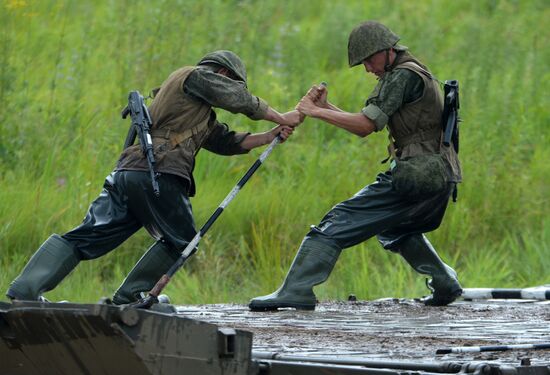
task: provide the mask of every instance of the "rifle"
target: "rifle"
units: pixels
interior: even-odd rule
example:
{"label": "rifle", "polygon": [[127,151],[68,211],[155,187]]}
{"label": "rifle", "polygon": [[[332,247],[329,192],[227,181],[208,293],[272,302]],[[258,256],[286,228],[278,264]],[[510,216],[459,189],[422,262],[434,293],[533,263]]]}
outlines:
{"label": "rifle", "polygon": [[444,84],[444,105],[442,119],[443,133],[444,131],[443,144],[447,147],[449,147],[452,141],[454,149],[458,154],[459,148],[459,134],[458,123],[460,120],[458,116],[459,102],[459,86],[457,80],[446,80]]}
{"label": "rifle", "polygon": [[142,95],[137,91],[131,91],[128,97],[128,104],[123,110],[121,114],[123,119],[126,119],[129,113],[131,117],[131,125],[124,144],[124,150],[132,145],[133,145],[137,135],[143,152],[146,157],[151,177],[154,194],[159,197],[160,193],[159,186],[157,181],[158,175],[155,171],[155,162],[152,139],[150,133],[150,129],[152,125],[152,121]]}

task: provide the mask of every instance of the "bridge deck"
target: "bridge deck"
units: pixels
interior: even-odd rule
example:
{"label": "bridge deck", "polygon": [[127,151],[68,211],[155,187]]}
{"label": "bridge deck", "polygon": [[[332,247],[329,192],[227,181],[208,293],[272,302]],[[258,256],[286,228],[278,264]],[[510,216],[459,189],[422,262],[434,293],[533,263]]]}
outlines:
{"label": "bridge deck", "polygon": [[550,302],[500,300],[480,301],[459,301],[447,307],[426,307],[414,300],[385,299],[374,301],[342,302],[322,302],[315,311],[298,311],[291,309],[274,312],[252,312],[244,305],[226,304],[178,306],[178,314],[188,317],[216,324],[223,327],[239,328],[254,332],[253,349],[257,351],[265,351],[299,355],[366,358],[374,360],[438,361],[481,361],[498,364],[520,365],[521,360],[528,358],[533,365],[550,365],[550,350],[531,350],[435,355],[437,349],[460,346],[530,344],[550,342]]}

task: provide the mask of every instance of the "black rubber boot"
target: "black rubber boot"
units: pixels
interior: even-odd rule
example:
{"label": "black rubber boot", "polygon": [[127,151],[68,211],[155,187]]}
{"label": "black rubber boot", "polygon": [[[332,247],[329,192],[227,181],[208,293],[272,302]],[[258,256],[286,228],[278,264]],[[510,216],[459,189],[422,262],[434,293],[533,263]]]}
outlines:
{"label": "black rubber boot", "polygon": [[428,284],[434,294],[422,300],[425,305],[434,306],[444,306],[456,300],[462,294],[462,289],[458,281],[456,271],[442,261],[429,241],[424,235],[415,235],[409,237],[402,242],[399,247],[399,251],[405,260],[418,272],[432,277]]}
{"label": "black rubber boot", "polygon": [[278,290],[269,295],[253,298],[249,304],[249,308],[254,311],[260,311],[275,310],[279,308],[290,307],[303,310],[314,310],[316,303],[316,297],[313,291],[313,287],[326,281],[332,270],[341,252],[341,249],[336,249],[321,242],[310,239],[305,239],[302,243],[294,260],[282,285]]}
{"label": "black rubber boot", "polygon": [[76,267],[80,260],[75,251],[73,245],[55,233],[47,239],[40,247],[31,258],[21,273],[11,284],[6,294],[8,298],[18,300],[41,300],[41,294],[54,288]]}
{"label": "black rubber boot", "polygon": [[180,254],[176,249],[165,243],[159,241],[152,245],[149,249],[140,259],[133,268],[113,296],[112,302],[117,305],[130,303],[138,301],[141,297],[141,293],[147,293],[154,287],[157,282],[168,270],[175,262],[179,258]]}

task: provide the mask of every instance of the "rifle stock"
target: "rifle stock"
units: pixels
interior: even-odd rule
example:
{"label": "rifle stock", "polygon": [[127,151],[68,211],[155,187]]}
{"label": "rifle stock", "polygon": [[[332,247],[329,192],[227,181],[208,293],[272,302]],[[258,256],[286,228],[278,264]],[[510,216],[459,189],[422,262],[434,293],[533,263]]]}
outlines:
{"label": "rifle stock", "polygon": [[156,196],[160,196],[160,191],[157,179],[158,176],[155,171],[155,166],[156,162],[154,156],[152,139],[150,133],[150,129],[152,125],[152,121],[142,95],[137,91],[131,91],[128,97],[128,104],[123,110],[121,115],[124,120],[129,114],[131,118],[131,125],[124,144],[124,149],[132,145],[137,137],[139,137],[139,142],[147,161],[152,182],[153,190]]}

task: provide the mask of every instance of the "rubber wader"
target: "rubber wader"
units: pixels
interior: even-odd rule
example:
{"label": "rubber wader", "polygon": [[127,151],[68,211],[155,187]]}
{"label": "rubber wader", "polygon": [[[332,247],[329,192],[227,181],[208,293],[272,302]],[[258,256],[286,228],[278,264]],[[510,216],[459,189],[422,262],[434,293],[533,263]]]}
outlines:
{"label": "rubber wader", "polygon": [[423,301],[425,305],[434,306],[442,306],[447,305],[452,302],[461,295],[462,289],[458,281],[456,272],[449,266],[442,261],[429,241],[424,235],[413,235],[404,240],[399,247],[399,252],[408,263],[419,273],[431,276],[432,280],[427,284],[433,292],[432,296],[427,297]]}
{"label": "rubber wader", "polygon": [[77,265],[81,261],[73,245],[55,233],[49,237],[39,248],[31,258],[21,273],[11,284],[6,294],[8,298],[19,300],[42,300],[41,294],[55,288]]}
{"label": "rubber wader", "polygon": [[169,245],[160,241],[156,241],[140,259],[133,268],[113,296],[112,302],[118,305],[131,303],[137,301],[141,298],[140,293],[150,291],[155,285],[162,275],[164,275],[180,256],[179,252]]}
{"label": "rubber wader", "polygon": [[313,287],[326,281],[332,270],[340,254],[341,250],[329,246],[321,242],[310,239],[305,239],[302,243],[295,258],[281,287],[276,291],[269,295],[253,298],[248,305],[251,310],[259,311],[274,310],[278,308],[290,307],[305,310],[315,310],[316,301],[316,297],[313,291]]}

